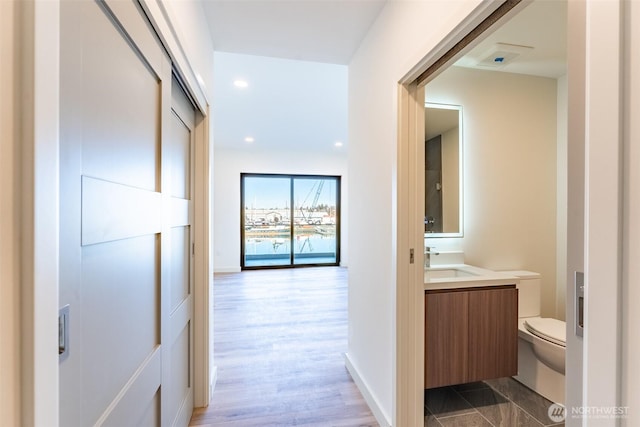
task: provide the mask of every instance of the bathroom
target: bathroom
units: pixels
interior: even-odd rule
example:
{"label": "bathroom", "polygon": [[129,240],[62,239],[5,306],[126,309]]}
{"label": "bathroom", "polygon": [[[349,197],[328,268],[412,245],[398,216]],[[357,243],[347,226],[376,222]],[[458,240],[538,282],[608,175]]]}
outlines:
{"label": "bathroom", "polygon": [[[460,262],[494,271],[528,271],[540,274],[539,316],[565,320],[566,271],[567,177],[567,85],[565,64],[566,52],[566,4],[562,2],[534,2],[428,84],[425,89],[427,103],[461,107],[460,144],[461,161],[460,196],[460,227],[444,228],[443,233],[425,233],[425,247],[433,248],[429,257],[432,266]],[[520,289],[519,295],[521,301],[537,297]],[[549,397],[552,401],[563,402],[560,395],[552,393]],[[543,21],[545,30],[543,35],[540,30]],[[442,193],[448,190],[443,182]],[[427,135],[429,130],[427,108]],[[448,208],[444,202],[443,213]]]}

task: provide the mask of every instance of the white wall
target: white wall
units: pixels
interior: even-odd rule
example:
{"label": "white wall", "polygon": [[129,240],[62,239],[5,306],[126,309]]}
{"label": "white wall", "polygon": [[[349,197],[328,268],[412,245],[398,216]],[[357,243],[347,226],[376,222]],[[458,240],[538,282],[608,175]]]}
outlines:
{"label": "white wall", "polygon": [[202,3],[197,1],[181,1],[177,2],[167,1],[162,4],[171,12],[170,17],[175,28],[176,34],[183,46],[185,52],[195,73],[201,77],[201,84],[210,104],[213,102],[214,52],[214,47],[209,32],[209,28],[208,24]]}
{"label": "white wall", "polygon": [[396,219],[397,191],[398,82],[417,64],[481,2],[470,0],[461,2],[439,1],[420,2],[416,1],[388,2],[378,18],[365,37],[349,66],[349,201],[350,211],[348,219],[350,238],[349,265],[349,362],[360,378],[370,398],[369,402],[382,425],[395,423],[395,355],[396,341],[395,318],[396,272]]}
{"label": "white wall", "polygon": [[347,162],[346,154],[339,150],[332,154],[309,153],[302,151],[233,150],[216,148],[214,154],[214,210],[213,214],[214,234],[214,272],[231,272],[240,271],[240,173],[267,173],[332,175],[341,176],[341,265],[346,266],[348,258],[348,242],[349,228],[346,219],[349,213]]}
{"label": "white wall", "polygon": [[17,23],[14,16],[16,2],[3,0],[0,4],[0,55],[3,59],[3,65],[0,70],[0,245],[0,343],[0,412],[4,423],[8,425],[22,425],[20,413],[20,398],[21,394],[20,379],[20,315],[19,308],[20,304],[19,247],[18,232],[20,228],[18,205],[20,199],[18,184],[19,169],[16,161],[19,150],[19,106],[17,92],[20,85],[18,78],[20,74],[16,72],[19,51],[16,47],[16,39]]}
{"label": "white wall", "polygon": [[[542,273],[542,315],[554,317],[556,310],[556,237],[557,113],[556,80],[508,73],[451,67],[426,86],[426,101],[459,105],[463,106],[464,196],[464,236],[452,242],[465,252],[465,262],[494,270],[519,269]],[[430,246],[439,247],[439,239],[427,239]]]}

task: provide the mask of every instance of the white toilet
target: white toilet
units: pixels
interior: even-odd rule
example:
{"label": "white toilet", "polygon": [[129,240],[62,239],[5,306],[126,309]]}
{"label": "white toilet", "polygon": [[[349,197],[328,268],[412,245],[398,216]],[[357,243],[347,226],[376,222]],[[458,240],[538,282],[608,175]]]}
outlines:
{"label": "white toilet", "polygon": [[518,304],[519,330],[518,355],[518,374],[514,378],[553,402],[564,404],[565,400],[565,358],[566,336],[566,322],[557,319],[540,317],[540,297],[541,279],[540,274],[527,271],[510,271],[504,272],[520,279]]}

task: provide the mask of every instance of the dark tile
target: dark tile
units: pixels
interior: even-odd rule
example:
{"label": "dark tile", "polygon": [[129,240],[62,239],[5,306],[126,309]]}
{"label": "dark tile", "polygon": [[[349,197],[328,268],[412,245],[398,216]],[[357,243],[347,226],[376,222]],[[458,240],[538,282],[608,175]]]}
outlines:
{"label": "dark tile", "polygon": [[475,411],[466,400],[461,397],[456,391],[449,387],[443,387],[441,388],[429,389],[425,391],[425,405],[430,412],[437,418],[476,412]]}
{"label": "dark tile", "polygon": [[496,391],[491,388],[472,390],[459,393],[473,407],[495,426],[511,426],[513,417],[513,403]]}
{"label": "dark tile", "polygon": [[564,427],[564,423],[554,424],[548,417],[548,408],[552,403],[511,378],[500,379],[426,390],[425,395],[425,427],[445,427],[450,426],[471,427],[475,426],[484,427],[542,427],[547,426]]}
{"label": "dark tile", "polygon": [[463,384],[452,386],[456,391],[461,392],[479,389],[484,389],[490,387],[485,382],[479,381],[475,382]]}
{"label": "dark tile", "polygon": [[548,413],[549,408],[552,404],[552,402],[536,393],[522,384],[511,378],[503,378],[499,379],[486,381],[489,386],[505,396],[526,412],[532,416],[543,425],[547,425],[552,422],[549,418]]}
{"label": "dark tile", "polygon": [[471,404],[471,406],[477,409],[485,407],[491,407],[503,404],[507,404],[511,402],[501,394],[491,388],[484,389],[480,389],[460,392],[461,396]]}
{"label": "dark tile", "polygon": [[516,405],[512,403],[511,405],[512,409],[512,417],[510,422],[500,425],[506,427],[511,426],[534,427],[543,427],[545,424],[539,421],[532,416]]}
{"label": "dark tile", "polygon": [[433,414],[425,407],[425,421],[424,426],[427,427],[442,427],[442,426]]}
{"label": "dark tile", "polygon": [[461,393],[462,396],[488,420],[496,427],[509,427],[513,426],[532,427],[542,427],[543,425],[512,402],[491,388],[476,390]]}
{"label": "dark tile", "polygon": [[530,427],[543,427],[543,424],[534,418],[512,402],[496,391],[490,388],[464,392],[460,394],[490,422],[497,427],[509,427],[513,426]]}
{"label": "dark tile", "polygon": [[493,427],[491,423],[478,413],[454,416],[438,419],[443,427]]}

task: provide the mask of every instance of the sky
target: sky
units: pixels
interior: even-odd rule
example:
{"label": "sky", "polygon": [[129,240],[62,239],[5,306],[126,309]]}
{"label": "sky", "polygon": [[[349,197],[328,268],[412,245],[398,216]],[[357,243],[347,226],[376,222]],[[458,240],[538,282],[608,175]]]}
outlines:
{"label": "sky", "polygon": [[[291,182],[289,177],[256,177],[246,176],[245,180],[244,195],[246,208],[288,208],[291,204],[291,199],[290,192]],[[302,178],[296,177],[294,180],[294,205],[297,207],[301,205],[306,207],[310,207],[314,199],[322,180],[315,178]],[[336,188],[337,180],[333,178],[327,178],[324,181],[317,203],[332,206],[336,206]]]}

